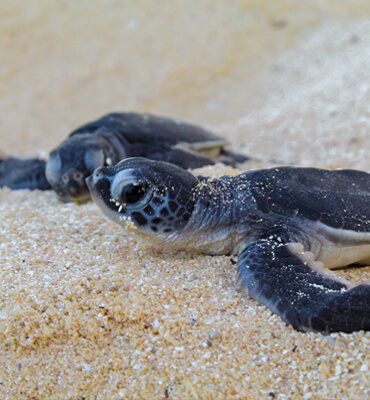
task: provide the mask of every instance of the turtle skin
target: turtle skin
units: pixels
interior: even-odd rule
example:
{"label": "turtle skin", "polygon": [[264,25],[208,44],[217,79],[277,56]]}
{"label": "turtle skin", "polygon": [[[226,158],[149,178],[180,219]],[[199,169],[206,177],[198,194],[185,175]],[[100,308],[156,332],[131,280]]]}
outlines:
{"label": "turtle skin", "polygon": [[45,171],[46,161],[36,158],[22,159],[14,157],[0,159],[0,187],[8,187],[14,190],[27,188],[30,189],[51,190],[51,186],[46,178]]}
{"label": "turtle skin", "polygon": [[204,252],[208,254],[238,254],[237,268],[238,280],[246,293],[269,308],[297,330],[316,331],[326,334],[339,331],[350,332],[361,330],[370,331],[370,284],[364,283],[356,286],[328,270],[352,264],[370,265],[370,174],[363,171],[349,170],[332,171],[315,168],[282,167],[244,172],[237,176],[225,176],[218,179],[198,177],[173,165],[139,158],[130,158],[112,167],[99,168],[87,181],[93,199],[106,216],[131,231],[164,248]]}
{"label": "turtle skin", "polygon": [[95,171],[98,166],[113,165],[125,158],[136,156],[165,161],[175,164],[183,168],[196,168],[220,162],[233,165],[247,161],[249,157],[234,153],[225,148],[229,142],[198,126],[170,118],[148,114],[134,113],[110,113],[94,121],[85,124],[72,132],[67,139],[50,152],[48,162],[35,158],[22,159],[14,157],[2,158],[0,170],[0,187],[6,186],[12,189],[35,189],[46,190],[53,189],[62,201],[86,201],[89,197],[89,193],[84,180]]}

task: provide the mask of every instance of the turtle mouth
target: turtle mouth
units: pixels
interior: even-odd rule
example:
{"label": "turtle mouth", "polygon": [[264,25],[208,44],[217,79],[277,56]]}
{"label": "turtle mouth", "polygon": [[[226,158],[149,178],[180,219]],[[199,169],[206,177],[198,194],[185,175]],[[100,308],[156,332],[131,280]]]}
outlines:
{"label": "turtle mouth", "polygon": [[78,203],[76,204],[81,204],[86,202],[90,199],[90,195],[85,183],[78,184],[74,182],[70,182],[66,187],[62,185],[56,185],[52,186],[53,189],[61,202],[70,202],[72,201]]}

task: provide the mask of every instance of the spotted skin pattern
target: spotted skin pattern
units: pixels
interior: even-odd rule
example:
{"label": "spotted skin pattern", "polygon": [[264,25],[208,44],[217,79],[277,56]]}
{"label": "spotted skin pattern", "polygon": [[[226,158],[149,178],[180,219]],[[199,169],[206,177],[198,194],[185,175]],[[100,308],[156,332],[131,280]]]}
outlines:
{"label": "spotted skin pattern", "polygon": [[[164,233],[169,233],[174,231],[175,225],[178,226],[184,225],[189,219],[194,206],[193,202],[187,200],[181,190],[177,195],[172,194],[169,196],[163,188],[159,187],[157,192],[153,194],[153,197],[150,204],[147,205],[141,212],[135,211],[130,213],[131,218],[140,226],[142,227],[146,226],[154,232],[158,232],[158,226],[160,225]],[[176,224],[172,223],[176,220]]]}
{"label": "spotted skin pattern", "polygon": [[246,293],[269,308],[297,330],[321,332],[325,334],[338,331],[349,332],[361,330],[370,331],[370,285],[365,283],[357,286],[342,278],[338,278],[328,267],[332,269],[353,263],[370,264],[370,174],[361,171],[347,170],[330,171],[311,168],[284,167],[252,171],[233,177],[224,176],[219,179],[198,177],[167,163],[150,161],[142,158],[132,158],[123,161],[114,167],[98,169],[87,181],[93,199],[107,216],[123,226],[143,236],[152,242],[175,249],[187,249],[213,254],[238,254],[237,269],[238,279]]}
{"label": "spotted skin pattern", "polygon": [[[193,211],[195,203],[192,194],[187,187],[183,187],[183,182],[171,182],[172,191],[166,189],[168,185],[167,181],[162,181],[161,176],[157,174],[155,168],[151,171],[153,175],[151,182],[147,182],[144,176],[140,174],[133,174],[131,170],[124,171],[117,180],[114,170],[106,167],[101,167],[87,180],[88,187],[95,180],[95,190],[99,192],[100,196],[98,201],[107,204],[106,214],[110,217],[114,216],[117,223],[124,222],[128,219],[132,221],[139,227],[154,234],[169,234],[183,228],[187,223]],[[185,176],[184,181],[190,187],[196,182],[195,178],[190,174],[183,170],[175,166],[175,172],[184,171],[180,175]],[[115,181],[127,181],[126,185],[115,185]],[[119,164],[115,168],[119,171]],[[132,201],[136,202],[132,205]],[[140,207],[136,206],[140,203]]]}

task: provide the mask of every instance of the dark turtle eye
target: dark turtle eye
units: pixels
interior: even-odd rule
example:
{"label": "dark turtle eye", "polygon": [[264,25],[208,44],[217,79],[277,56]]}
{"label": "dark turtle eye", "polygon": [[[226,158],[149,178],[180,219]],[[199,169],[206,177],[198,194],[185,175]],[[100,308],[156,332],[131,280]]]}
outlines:
{"label": "dark turtle eye", "polygon": [[128,205],[132,205],[137,203],[144,199],[144,198],[148,192],[148,185],[144,184],[139,185],[137,184],[127,184],[123,189],[121,195],[121,199],[122,203],[124,203]]}

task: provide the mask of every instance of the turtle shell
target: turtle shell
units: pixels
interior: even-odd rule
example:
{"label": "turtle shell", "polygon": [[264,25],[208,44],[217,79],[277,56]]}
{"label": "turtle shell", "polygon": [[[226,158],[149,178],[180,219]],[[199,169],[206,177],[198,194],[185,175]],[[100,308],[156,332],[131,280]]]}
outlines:
{"label": "turtle shell", "polygon": [[250,181],[250,189],[261,211],[265,213],[273,213],[290,217],[294,215],[313,221],[318,221],[332,228],[348,230],[359,232],[370,232],[370,174],[356,170],[338,170],[332,171],[314,168],[304,168],[282,167],[249,172],[242,175]]}

